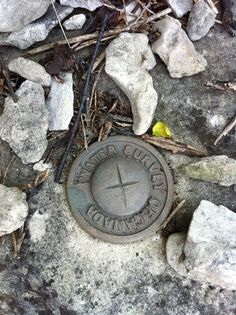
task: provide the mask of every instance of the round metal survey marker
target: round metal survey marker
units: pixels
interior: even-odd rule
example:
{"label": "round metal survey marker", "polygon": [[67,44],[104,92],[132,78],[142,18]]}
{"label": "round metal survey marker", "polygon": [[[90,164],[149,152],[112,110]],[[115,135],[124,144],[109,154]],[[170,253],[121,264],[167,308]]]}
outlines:
{"label": "round metal survey marker", "polygon": [[72,212],[81,227],[91,235],[102,240],[113,243],[123,243],[130,242],[144,238],[155,233],[158,228],[165,220],[169,213],[172,204],[173,196],[173,181],[171,173],[167,164],[159,152],[150,145],[141,140],[132,137],[122,136],[113,136],[101,142],[97,142],[90,146],[88,150],[79,155],[74,161],[68,176],[67,187],[67,197]]}

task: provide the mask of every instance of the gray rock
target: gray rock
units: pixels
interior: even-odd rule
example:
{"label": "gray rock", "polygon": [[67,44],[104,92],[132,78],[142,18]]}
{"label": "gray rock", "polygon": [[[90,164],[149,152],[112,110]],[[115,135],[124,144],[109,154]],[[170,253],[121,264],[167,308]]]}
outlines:
{"label": "gray rock", "polygon": [[194,5],[189,17],[187,24],[187,33],[189,37],[192,41],[196,41],[202,38],[209,32],[210,28],[214,25],[215,21],[216,15],[211,7],[207,4],[205,0],[197,0]]}
{"label": "gray rock", "polygon": [[0,201],[1,199],[0,208],[0,236],[11,233],[19,228],[23,225],[28,214],[28,205],[26,201],[26,194],[22,192],[22,191],[15,187],[7,187],[1,184],[0,185]]}
{"label": "gray rock", "polygon": [[195,211],[189,229],[186,242],[184,236],[179,233],[174,234],[169,237],[166,248],[167,254],[167,260],[173,269],[180,274],[191,278],[198,281],[208,282],[226,289],[231,290],[236,290],[236,236],[235,232],[236,226],[236,214],[225,207],[221,206],[217,206],[210,202],[203,200]]}
{"label": "gray rock", "polygon": [[22,57],[18,57],[10,62],[8,66],[9,70],[18,74],[24,78],[44,86],[50,86],[51,82],[51,76],[46,72],[45,68],[36,62],[33,61]]}
{"label": "gray rock", "polygon": [[198,73],[204,71],[207,65],[207,62],[203,56],[195,50],[194,46],[182,28],[180,23],[178,20],[166,17],[166,18],[162,20],[155,23],[153,27],[153,31],[157,31],[161,33],[160,38],[153,43],[152,46],[153,51],[158,54],[167,66],[169,72],[171,77],[176,78],[180,78],[184,76],[190,76]]}
{"label": "gray rock", "polygon": [[187,12],[191,11],[193,5],[193,1],[191,0],[167,0],[168,5],[169,5],[173,12],[176,17],[179,18],[183,17]]}
{"label": "gray rock", "polygon": [[53,79],[52,78],[51,90],[47,100],[46,105],[49,111],[49,130],[67,130],[70,122],[73,115],[73,104],[74,100],[73,85],[73,78],[71,73],[64,73],[64,83],[60,83]]}
{"label": "gray rock", "polygon": [[133,130],[136,135],[143,135],[151,125],[158,99],[157,93],[153,87],[153,83],[152,78],[148,72],[148,71],[154,67],[156,63],[155,58],[148,45],[148,37],[143,34],[122,33],[115,39],[111,42],[106,50],[106,60],[105,71],[114,81],[128,97],[130,101],[134,118]]}
{"label": "gray rock", "polygon": [[63,25],[66,29],[67,30],[72,30],[81,29],[83,26],[86,20],[86,16],[83,14],[77,14],[79,15],[75,15],[70,18],[63,23]]}
{"label": "gray rock", "polygon": [[192,178],[218,184],[222,186],[230,186],[236,184],[236,160],[229,158],[224,155],[219,155],[217,156],[213,156],[201,159],[201,160],[182,167],[181,170],[184,174]]}
{"label": "gray rock", "polygon": [[[0,45],[6,45],[15,46],[21,49],[25,49],[29,47],[33,44],[37,42],[42,41],[47,37],[49,33],[54,27],[58,25],[58,21],[52,6],[50,6],[46,14],[41,18],[36,21],[29,24],[18,31],[13,32],[9,34],[4,34],[0,35]],[[57,5],[55,4],[56,9],[60,20],[62,20],[73,11],[73,8]]]}
{"label": "gray rock", "polygon": [[13,151],[21,158],[24,164],[34,163],[40,160],[47,146],[47,140],[46,136],[48,127],[48,112],[45,106],[44,91],[41,85],[30,81],[25,81],[16,92],[17,99],[18,99],[17,103],[14,103],[11,97],[7,97],[5,101],[4,111],[0,119],[0,136],[4,141],[8,142]]}
{"label": "gray rock", "polygon": [[236,230],[236,214],[232,211],[221,205],[217,206],[211,202],[204,200],[202,200],[199,206],[195,211],[190,225],[187,238],[187,242],[200,243],[198,244],[207,242],[213,244],[224,247],[231,247],[236,249],[236,233],[234,233]]}
{"label": "gray rock", "polygon": [[[33,169],[31,165],[23,164],[20,158],[13,154],[11,149],[7,142],[4,142],[0,137],[0,169],[2,169],[2,172],[6,172],[6,175],[3,182],[5,186],[12,187],[26,187],[27,184],[35,182],[37,178],[37,174]],[[6,171],[7,168],[7,173]]]}
{"label": "gray rock", "polygon": [[9,32],[18,30],[22,28],[31,22],[41,17],[45,13],[49,6],[51,2],[50,0],[36,0],[32,1],[28,0],[1,0],[0,5],[0,32]]}
{"label": "gray rock", "polygon": [[103,5],[103,1],[97,0],[60,0],[60,2],[63,6],[64,5],[76,8],[78,7],[86,9],[90,11],[93,11],[99,7],[101,7]]}

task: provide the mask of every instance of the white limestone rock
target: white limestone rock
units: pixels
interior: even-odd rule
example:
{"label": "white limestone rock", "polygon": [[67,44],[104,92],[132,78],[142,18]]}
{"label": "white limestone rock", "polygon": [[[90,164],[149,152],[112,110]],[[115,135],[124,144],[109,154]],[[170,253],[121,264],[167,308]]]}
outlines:
{"label": "white limestone rock", "polygon": [[214,25],[215,21],[216,15],[213,10],[207,3],[205,0],[197,0],[194,5],[189,16],[189,18],[187,24],[187,28],[186,30],[189,37],[192,41],[196,41],[202,38],[209,32],[210,28]]}
{"label": "white limestone rock", "polygon": [[187,12],[191,11],[193,5],[193,1],[191,0],[167,0],[168,5],[169,5],[172,10],[173,14],[178,18],[180,18],[184,16]]}
{"label": "white limestone rock", "polygon": [[50,215],[47,213],[41,213],[38,211],[36,211],[30,219],[28,223],[28,227],[29,231],[30,239],[32,243],[36,243],[42,241],[43,238],[46,234],[47,220],[49,219]]}
{"label": "white limestone rock", "polygon": [[46,72],[45,68],[36,62],[33,61],[22,57],[18,57],[10,62],[8,66],[9,70],[18,74],[22,77],[26,79],[40,84],[44,86],[50,86],[51,82],[51,76]]}
{"label": "white limestone rock", "polygon": [[52,168],[52,165],[49,163],[44,163],[43,160],[40,160],[40,161],[35,164],[34,163],[33,169],[38,172],[44,172]]}
{"label": "white limestone rock", "polygon": [[35,1],[29,0],[0,0],[0,32],[9,32],[16,31],[22,28],[31,22],[41,17],[47,10],[52,1],[48,0],[33,0]]}
{"label": "white limestone rock", "polygon": [[181,25],[178,20],[166,17],[166,18],[155,23],[153,27],[153,31],[159,31],[161,34],[160,38],[155,41],[152,45],[152,48],[155,53],[157,53],[166,65],[171,77],[176,78],[180,78],[184,76],[191,76],[200,72],[204,71],[207,65],[207,62],[203,56],[195,50],[194,46],[183,29],[182,30]]}
{"label": "white limestone rock", "polygon": [[182,275],[198,281],[206,282],[230,290],[236,290],[236,236],[235,232],[236,228],[236,214],[223,206],[217,206],[210,202],[203,200],[195,211],[188,232],[186,241],[184,241],[184,236],[179,233],[171,235],[167,242],[167,261],[175,271]]}
{"label": "white limestone rock", "polygon": [[82,8],[86,9],[90,11],[94,11],[95,10],[103,5],[103,1],[97,0],[60,0],[60,4],[62,5],[69,6],[75,8],[79,7]]}
{"label": "white limestone rock", "polygon": [[81,29],[86,21],[86,16],[83,14],[78,14],[73,16],[64,22],[63,25],[64,26],[66,30],[74,30]]}
{"label": "white limestone rock", "polygon": [[48,112],[45,106],[44,90],[41,85],[30,81],[25,81],[16,92],[17,100],[15,104],[10,96],[5,99],[4,111],[0,118],[0,136],[2,140],[8,142],[13,151],[19,156],[24,164],[34,163],[40,160],[47,147],[47,137],[46,137],[48,126]]}
{"label": "white limestone rock", "polygon": [[0,185],[0,201],[1,199],[0,208],[0,237],[3,235],[8,234],[13,232],[19,228],[23,225],[28,214],[28,205],[26,201],[26,194],[24,193],[16,187],[7,187],[1,184]]}
{"label": "white limestone rock", "polygon": [[133,117],[133,130],[136,135],[141,135],[145,133],[151,125],[157,104],[158,98],[157,93],[153,87],[153,81],[151,75],[147,72],[154,67],[156,63],[155,58],[148,44],[148,38],[145,34],[129,33],[122,33],[110,43],[106,50],[106,61],[105,70],[106,72],[129,98],[132,107]]}
{"label": "white limestone rock", "polygon": [[[9,34],[0,34],[0,45],[4,46],[6,45],[15,46],[21,49],[25,49],[37,42],[45,40],[49,33],[54,27],[58,25],[58,20],[52,6],[50,6],[46,14],[38,20],[27,25],[21,29],[13,32]],[[62,20],[72,12],[73,8],[62,6],[55,4],[59,19]]]}
{"label": "white limestone rock", "polygon": [[224,155],[217,155],[219,156],[214,156],[202,158],[197,162],[192,163],[185,166],[181,167],[182,173],[192,178],[218,184],[222,186],[229,186],[236,185],[236,160],[235,160]]}
{"label": "white limestone rock", "polygon": [[60,83],[53,79],[52,80],[50,93],[46,102],[46,105],[49,111],[49,130],[67,130],[72,117],[73,117],[73,104],[74,100],[73,85],[73,78],[71,73],[64,73],[64,83]]}

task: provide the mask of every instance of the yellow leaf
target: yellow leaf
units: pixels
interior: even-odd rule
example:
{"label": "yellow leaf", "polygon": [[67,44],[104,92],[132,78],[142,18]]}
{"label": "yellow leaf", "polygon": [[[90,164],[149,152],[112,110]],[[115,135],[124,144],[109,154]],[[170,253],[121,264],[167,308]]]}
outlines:
{"label": "yellow leaf", "polygon": [[157,137],[170,138],[172,137],[172,135],[171,131],[168,127],[164,122],[159,121],[153,126],[152,131],[152,135]]}

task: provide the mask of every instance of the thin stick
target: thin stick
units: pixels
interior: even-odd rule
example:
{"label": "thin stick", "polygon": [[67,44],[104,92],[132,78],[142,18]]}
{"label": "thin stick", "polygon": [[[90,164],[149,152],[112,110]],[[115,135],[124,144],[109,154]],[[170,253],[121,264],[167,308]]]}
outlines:
{"label": "thin stick", "polygon": [[138,2],[142,7],[142,8],[146,10],[153,15],[155,15],[155,13],[151,10],[147,7],[149,6],[145,6],[142,2],[143,1],[137,0]]}
{"label": "thin stick", "polygon": [[216,146],[220,139],[225,136],[235,127],[236,123],[236,116],[235,116],[232,121],[228,124],[217,138],[214,143],[215,147]]}
{"label": "thin stick", "polygon": [[219,13],[218,10],[212,0],[205,0],[209,6],[213,11],[216,15],[217,14]]}
{"label": "thin stick", "polygon": [[100,76],[101,72],[103,69],[105,65],[104,64],[100,67],[99,71],[98,71],[95,79],[93,85],[90,98],[89,108],[90,110],[93,100],[93,96],[94,98],[95,91],[97,84],[98,81]]}
{"label": "thin stick", "polygon": [[98,140],[96,141],[100,142],[101,141],[104,128],[104,125],[102,125],[102,126],[99,133]]}
{"label": "thin stick", "polygon": [[116,108],[119,102],[118,99],[116,99],[111,107],[108,111],[108,113],[112,113]]}
{"label": "thin stick", "polygon": [[78,126],[82,112],[84,108],[88,102],[90,98],[88,94],[89,90],[89,85],[90,85],[93,66],[96,59],[101,40],[104,34],[104,31],[107,23],[108,15],[107,13],[105,16],[100,30],[98,39],[95,48],[92,58],[92,60],[89,66],[88,73],[85,84],[83,92],[83,96],[77,116],[74,124],[72,130],[71,135],[62,159],[56,174],[55,180],[58,184],[59,181],[66,162],[69,151],[75,136]]}
{"label": "thin stick", "polygon": [[3,174],[2,183],[4,184],[5,179],[10,166],[11,166],[11,165],[15,159],[16,157],[16,155],[14,154],[8,164]]}
{"label": "thin stick", "polygon": [[103,51],[97,58],[95,62],[93,67],[92,72],[96,71],[95,70],[103,60],[104,58],[105,60],[105,51]]}
{"label": "thin stick", "polygon": [[125,0],[122,0],[123,3],[124,17],[126,28],[128,25],[127,14],[125,4]]}
{"label": "thin stick", "polygon": [[87,151],[88,147],[88,143],[86,135],[85,125],[84,121],[86,118],[86,117],[83,113],[81,116],[81,121],[83,134],[84,140],[84,147]]}
{"label": "thin stick", "polygon": [[150,16],[152,17],[147,18],[146,23],[147,23],[151,22],[155,20],[171,13],[173,11],[169,8],[165,9],[164,10],[157,13],[157,14]]}
{"label": "thin stick", "polygon": [[25,236],[24,229],[24,227],[25,226],[21,227],[19,231],[20,231],[21,235],[18,239],[17,242],[17,247],[18,255],[19,255],[22,244]]}
{"label": "thin stick", "polygon": [[182,200],[175,208],[170,214],[164,222],[157,231],[164,229],[167,225],[172,219],[176,214],[184,205],[186,201],[187,200]]}
{"label": "thin stick", "polygon": [[[22,54],[22,56],[27,55],[32,55],[36,54],[49,50],[53,48],[57,45],[62,45],[67,44],[67,41],[65,40],[61,40],[56,42],[46,44],[33,49],[27,51]],[[98,36],[98,32],[95,32],[91,34],[82,35],[70,38],[68,38],[68,42],[71,44],[76,44],[71,47],[73,48],[77,46],[81,43],[91,39],[96,39]],[[103,37],[103,38],[106,37],[113,35],[117,35],[123,31],[127,29],[125,28],[121,28],[117,29],[111,30],[104,32]]]}
{"label": "thin stick", "polygon": [[73,48],[71,47],[65,32],[63,27],[62,25],[59,17],[55,6],[52,0],[51,1],[51,2],[53,9],[55,13],[60,27],[62,32],[67,44],[69,47],[69,48]]}
{"label": "thin stick", "polygon": [[141,13],[132,24],[129,25],[129,29],[131,29],[135,26],[141,25],[142,23],[146,23],[144,22],[139,22],[142,18],[144,13],[145,13],[146,10],[144,8]]}
{"label": "thin stick", "polygon": [[208,81],[207,81],[205,85],[208,87],[209,87],[219,90],[225,91],[226,89],[224,85]]}
{"label": "thin stick", "polygon": [[104,127],[100,138],[98,141],[102,141],[106,139],[108,136],[112,128],[112,123],[113,122],[109,121],[105,123],[106,124],[102,126]]}
{"label": "thin stick", "polygon": [[[124,11],[124,9],[120,9],[114,6],[115,5],[111,5],[104,3],[103,2],[103,6],[104,6],[112,10],[114,10],[118,12],[123,13]],[[136,17],[136,15],[131,12],[126,12],[127,15],[134,17]]]}
{"label": "thin stick", "polygon": [[236,81],[231,81],[216,83],[208,81],[207,81],[205,85],[208,87],[210,87],[220,90],[229,92],[232,91],[236,91]]}
{"label": "thin stick", "polygon": [[15,258],[18,254],[18,251],[16,237],[15,232],[13,232],[12,235],[13,249],[13,254]]}
{"label": "thin stick", "polygon": [[195,148],[189,145],[178,142],[173,140],[160,137],[148,136],[150,135],[146,134],[141,137],[145,140],[145,141],[153,145],[167,150],[170,151],[175,154],[184,154],[190,156],[196,156],[200,157],[207,156],[207,152],[202,151]]}
{"label": "thin stick", "polygon": [[[95,38],[96,39],[92,39],[85,42],[80,45],[75,45],[72,47],[76,47],[75,50],[76,51],[78,51],[85,48],[86,47],[90,46],[96,43],[97,39]],[[111,39],[115,37],[116,37],[116,35],[112,35],[110,36],[109,36],[102,38],[101,42],[103,42]]]}

